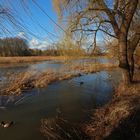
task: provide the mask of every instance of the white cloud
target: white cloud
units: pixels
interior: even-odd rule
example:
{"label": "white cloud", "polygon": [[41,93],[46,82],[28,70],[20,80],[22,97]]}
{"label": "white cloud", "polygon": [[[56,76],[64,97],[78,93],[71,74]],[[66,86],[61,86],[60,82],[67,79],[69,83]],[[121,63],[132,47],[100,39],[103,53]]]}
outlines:
{"label": "white cloud", "polygon": [[30,39],[29,45],[32,46],[38,46],[40,44],[38,40],[34,38],[31,40]]}
{"label": "white cloud", "polygon": [[18,37],[26,39],[26,35],[25,32],[19,32],[17,35]]}
{"label": "white cloud", "polygon": [[34,49],[43,49],[41,50],[46,49],[49,44],[49,43],[45,40],[41,42],[37,39],[35,38],[31,39],[29,42],[29,46]]}

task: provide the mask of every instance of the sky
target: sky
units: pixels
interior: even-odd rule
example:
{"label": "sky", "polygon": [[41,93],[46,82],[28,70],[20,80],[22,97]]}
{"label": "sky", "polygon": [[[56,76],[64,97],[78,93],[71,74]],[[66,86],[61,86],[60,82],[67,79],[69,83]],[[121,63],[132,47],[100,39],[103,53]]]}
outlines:
{"label": "sky", "polygon": [[[19,2],[22,0],[0,0],[0,4],[3,8],[3,6],[9,9],[13,12],[14,16],[20,24],[20,27],[18,27],[18,25],[15,20],[16,25],[14,25],[8,22],[3,21],[3,25],[8,29],[8,31],[0,34],[2,38],[3,37],[16,37],[16,36],[24,38],[28,40],[30,47],[35,47],[42,48],[51,43],[57,42],[59,38],[62,33],[62,30],[49,19],[50,16],[54,22],[55,21],[58,24],[57,16],[53,8],[52,1],[53,0],[35,0],[36,3],[35,3],[31,0],[23,0],[23,3]],[[48,16],[46,14],[47,12]],[[36,4],[37,2],[37,6]]]}
{"label": "sky", "polygon": [[[4,29],[4,33],[3,31],[0,31],[0,37],[19,37],[23,38],[27,40],[30,47],[32,48],[45,49],[47,45],[57,42],[61,37],[63,33],[63,30],[59,28],[56,24],[58,24],[61,26],[62,26],[58,21],[57,15],[53,8],[52,1],[53,0],[0,0],[0,5],[7,8],[11,11],[14,16],[16,25],[11,24],[11,22],[5,22],[5,20],[2,20],[2,23],[4,27],[5,25],[7,29]],[[98,40],[100,40],[99,36],[98,38]],[[22,3],[20,2],[23,1]],[[100,34],[98,35],[101,36]],[[17,18],[17,22],[16,20]],[[8,32],[7,30],[8,28]]]}

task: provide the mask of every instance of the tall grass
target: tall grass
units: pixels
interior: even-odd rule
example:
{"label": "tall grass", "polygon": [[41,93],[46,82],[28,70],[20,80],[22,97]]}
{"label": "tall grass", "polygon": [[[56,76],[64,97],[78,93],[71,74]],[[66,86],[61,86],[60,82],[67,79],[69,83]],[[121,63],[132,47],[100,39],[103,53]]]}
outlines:
{"label": "tall grass", "polygon": [[63,119],[65,118],[59,117],[55,117],[57,118],[46,119],[42,119],[41,122],[41,131],[45,136],[48,140],[87,140],[89,139],[87,135],[86,135],[81,131],[80,130],[80,126],[77,124],[73,124],[67,120]]}

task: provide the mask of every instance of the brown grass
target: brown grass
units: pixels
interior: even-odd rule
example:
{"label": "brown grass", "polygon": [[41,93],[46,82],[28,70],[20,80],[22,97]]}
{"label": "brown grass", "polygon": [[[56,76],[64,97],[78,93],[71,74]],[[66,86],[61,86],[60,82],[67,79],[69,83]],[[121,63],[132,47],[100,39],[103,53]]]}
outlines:
{"label": "brown grass", "polygon": [[[116,95],[121,95],[119,96],[114,96],[113,100],[112,100],[106,105],[96,110],[88,123],[77,125],[70,124],[68,121],[61,119],[63,118],[49,119],[45,119],[41,121],[41,132],[49,139],[63,139],[77,139],[82,140],[87,139],[92,140],[114,140],[135,139],[139,139],[140,137],[140,93],[140,83],[134,84],[125,85],[122,81],[116,91]],[[139,72],[138,74],[137,72],[135,77],[140,78]]]}
{"label": "brown grass", "polygon": [[[120,139],[118,140],[131,139],[139,139],[140,129],[140,120],[139,122],[140,114],[140,83],[128,85],[127,87],[126,84],[124,89],[124,85],[121,83],[120,82],[121,85],[117,91],[117,95],[119,94],[120,96],[115,96],[112,101],[103,107],[99,109],[98,108],[87,125],[85,124],[83,129],[87,132],[85,133],[91,137],[91,139],[100,140],[105,140],[103,139],[111,140],[115,140]],[[140,78],[140,76],[138,75],[136,76]]]}
{"label": "brown grass", "polygon": [[12,63],[20,63],[35,62],[44,61],[51,60],[55,60],[53,61],[58,60],[64,60],[67,58],[64,56],[55,56],[57,57],[53,56],[28,56],[24,57],[0,57],[0,64],[4,64],[9,63],[7,64]]}
{"label": "brown grass", "polygon": [[[22,72],[18,74],[13,74],[10,76],[9,77],[8,81],[10,82],[8,83],[7,83],[1,88],[0,93],[3,95],[17,95],[23,92],[24,91],[34,88],[47,87],[49,83],[50,84],[57,81],[65,80],[69,79],[73,77],[79,76],[82,74],[86,73],[91,73],[99,71],[104,69],[109,69],[117,66],[115,65],[117,64],[93,64],[88,63],[84,64],[80,64],[70,65],[59,70],[60,71],[56,71],[52,69],[51,69],[45,72],[40,73],[32,72]],[[82,73],[80,74],[78,73]]]}
{"label": "brown grass", "polygon": [[[117,88],[117,92],[122,92],[118,94],[122,96],[114,96],[113,100],[111,100],[108,104],[101,108],[96,110],[88,123],[77,125],[71,124],[67,121],[61,118],[51,119],[45,119],[41,121],[41,132],[45,135],[47,139],[52,139],[61,140],[66,139],[93,140],[117,140],[132,139],[132,140],[140,138],[140,93],[140,83],[128,85],[124,87],[124,83],[120,83],[121,85]],[[140,78],[140,77],[137,72],[135,77]]]}
{"label": "brown grass", "polygon": [[[69,62],[70,60],[74,60],[84,58],[96,58],[98,57],[81,56],[25,56],[21,57],[0,57],[0,64],[11,64],[15,63],[13,64],[20,63],[25,63],[36,62],[45,61],[49,61],[51,60],[56,61]],[[104,56],[102,56],[102,58],[107,58]]]}
{"label": "brown grass", "polygon": [[[72,126],[67,125],[63,119],[53,120],[47,120],[49,119],[42,120],[41,132],[47,135],[48,139],[63,139],[74,136],[78,135],[77,139],[79,138],[79,134],[90,137],[89,139],[102,140],[106,139],[110,139],[117,140],[119,134],[119,139],[128,139],[131,135],[134,138],[139,138],[140,131],[140,120],[139,122],[140,114],[140,83],[129,85],[125,85],[125,83],[121,82],[120,85],[116,91],[116,95],[121,95],[119,96],[115,96],[108,104],[101,108],[96,110],[88,123],[86,123],[82,126],[82,130],[80,130],[79,127],[77,132],[77,125],[74,130]],[[10,77],[9,78],[10,83],[3,87],[0,94],[5,94],[9,95],[13,94],[16,95],[20,94],[24,91],[37,87],[45,87],[54,82],[69,79],[76,76],[80,76],[81,74],[88,73],[96,72],[102,70],[110,70],[108,69],[118,66],[115,64],[103,64],[95,63],[97,64],[87,63],[82,63],[80,64],[68,65],[67,67],[63,68],[59,71],[51,70],[44,72],[40,73],[26,72],[17,74]],[[138,81],[140,78],[139,72],[138,70],[134,78]],[[64,127],[71,129],[68,132]],[[76,134],[75,132],[76,129]]]}
{"label": "brown grass", "polygon": [[89,138],[84,133],[80,131],[80,126],[78,124],[74,124],[70,122],[69,121],[64,119],[61,117],[57,117],[55,118],[42,119],[41,122],[41,131],[45,136],[48,140],[88,140]]}

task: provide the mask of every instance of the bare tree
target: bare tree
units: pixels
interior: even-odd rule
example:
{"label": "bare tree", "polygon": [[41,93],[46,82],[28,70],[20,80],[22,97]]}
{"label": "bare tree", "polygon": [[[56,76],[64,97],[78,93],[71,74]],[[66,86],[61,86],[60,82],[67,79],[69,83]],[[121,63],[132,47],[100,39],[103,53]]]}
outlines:
{"label": "bare tree", "polygon": [[[55,6],[56,11],[60,11],[58,13],[61,18],[63,13],[64,18],[66,15],[69,19],[69,28],[72,32],[77,32],[82,31],[80,32],[85,32],[85,34],[89,35],[93,34],[93,41],[95,42],[96,40],[97,32],[102,31],[100,32],[106,33],[105,34],[115,38],[118,39],[119,60],[119,66],[128,70],[128,71],[133,69],[133,61],[129,64],[128,60],[132,60],[133,59],[128,59],[128,55],[130,58],[134,52],[134,51],[129,51],[129,56],[128,54],[128,46],[130,46],[129,48],[133,48],[133,50],[135,50],[136,47],[139,41],[139,33],[136,33],[134,36],[135,40],[137,36],[137,41],[128,41],[128,38],[130,27],[132,23],[134,14],[135,14],[136,10],[139,10],[139,0],[87,0],[65,0],[65,3],[60,0],[58,0],[56,5]],[[130,72],[130,81],[133,77],[131,76],[133,72]],[[57,1],[53,0],[54,4]],[[128,45],[128,42],[131,42],[130,45]],[[134,44],[131,43],[133,42]],[[131,69],[130,67],[131,64]]]}

